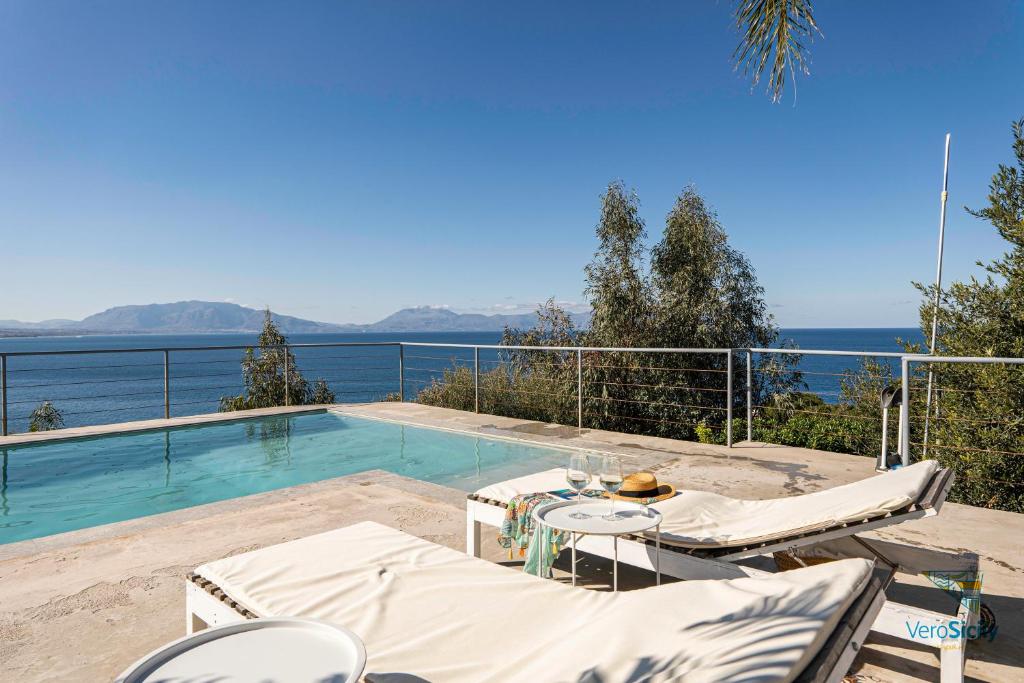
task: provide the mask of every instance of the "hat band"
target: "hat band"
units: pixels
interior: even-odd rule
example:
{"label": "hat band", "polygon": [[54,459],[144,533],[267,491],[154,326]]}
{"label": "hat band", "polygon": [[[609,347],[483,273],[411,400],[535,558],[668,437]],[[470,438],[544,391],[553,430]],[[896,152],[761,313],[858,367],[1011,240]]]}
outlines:
{"label": "hat band", "polygon": [[651,497],[659,495],[660,487],[656,487],[640,491],[619,491],[617,495],[621,497],[625,497],[642,498]]}

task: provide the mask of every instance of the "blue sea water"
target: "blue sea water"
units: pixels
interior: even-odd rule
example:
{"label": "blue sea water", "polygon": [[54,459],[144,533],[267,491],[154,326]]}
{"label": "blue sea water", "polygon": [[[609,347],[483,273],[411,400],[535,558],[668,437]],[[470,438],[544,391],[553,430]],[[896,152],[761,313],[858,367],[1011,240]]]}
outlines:
{"label": "blue sea water", "polygon": [[321,413],[248,420],[0,449],[0,544],[115,522],[375,469],[470,491],[501,480],[564,464],[565,451],[367,419]]}
{"label": "blue sea water", "polygon": [[[255,334],[233,335],[136,335],[16,338],[0,339],[0,352],[35,351],[75,351],[104,348],[126,349],[117,354],[8,357],[8,421],[10,433],[27,430],[29,413],[43,401],[52,401],[64,414],[67,427],[163,417],[163,352],[126,352],[130,349],[179,348],[254,344]],[[374,401],[399,390],[398,351],[393,345],[325,348],[295,348],[295,355],[301,371],[308,379],[323,378],[329,383],[339,402]],[[241,393],[241,350],[197,351],[177,350],[169,354],[171,415],[177,416],[216,411],[220,397]],[[901,352],[898,340],[921,342],[921,332],[912,328],[879,329],[784,329],[779,341],[788,340],[801,348],[874,352]],[[358,342],[367,343],[398,341],[456,344],[496,344],[501,340],[498,332],[462,332],[456,333],[338,334],[290,335],[292,343]],[[472,350],[430,347],[405,349],[405,391],[407,398],[438,377],[446,366],[472,363]],[[831,401],[838,399],[840,376],[858,366],[858,358],[805,356],[800,364],[808,389]],[[481,351],[482,368],[494,367],[497,357],[494,351]]]}

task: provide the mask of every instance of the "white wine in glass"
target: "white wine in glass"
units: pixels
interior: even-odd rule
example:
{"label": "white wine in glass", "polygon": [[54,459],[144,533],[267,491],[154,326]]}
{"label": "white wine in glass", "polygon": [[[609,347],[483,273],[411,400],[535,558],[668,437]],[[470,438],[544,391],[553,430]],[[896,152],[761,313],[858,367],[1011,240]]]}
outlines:
{"label": "white wine in glass", "polygon": [[590,485],[592,476],[588,457],[584,454],[571,454],[566,471],[566,480],[571,488],[576,491],[577,497],[576,510],[568,515],[575,519],[584,519],[590,516],[580,512],[579,507],[581,500],[581,491]]}
{"label": "white wine in glass", "polygon": [[621,462],[616,456],[604,456],[602,459],[599,474],[599,481],[602,487],[608,492],[611,503],[611,509],[610,513],[602,518],[610,521],[614,521],[620,518],[614,511],[614,504],[615,500],[614,495],[621,487],[623,483],[623,476]]}

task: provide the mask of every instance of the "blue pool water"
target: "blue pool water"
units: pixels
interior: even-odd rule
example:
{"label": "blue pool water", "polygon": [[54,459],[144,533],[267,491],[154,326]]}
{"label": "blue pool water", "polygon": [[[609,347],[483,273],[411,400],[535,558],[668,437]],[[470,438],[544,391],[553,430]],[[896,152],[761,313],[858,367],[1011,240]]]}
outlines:
{"label": "blue pool water", "polygon": [[0,449],[0,544],[110,523],[379,468],[405,476],[470,491],[501,480],[563,464],[566,454],[559,450],[329,413],[315,413],[57,442]]}

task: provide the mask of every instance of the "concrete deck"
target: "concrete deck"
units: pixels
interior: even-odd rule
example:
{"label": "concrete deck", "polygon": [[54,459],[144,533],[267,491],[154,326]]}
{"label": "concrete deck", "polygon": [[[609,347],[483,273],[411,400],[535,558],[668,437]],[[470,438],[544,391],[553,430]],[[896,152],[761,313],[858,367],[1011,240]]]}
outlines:
{"label": "concrete deck", "polygon": [[[460,550],[464,547],[464,493],[451,489],[376,471],[0,547],[0,680],[109,680],[137,658],[184,633],[183,575],[196,566],[211,560],[363,520],[375,520]],[[872,476],[871,459],[761,444],[743,444],[733,448],[573,428],[408,404],[382,403],[338,406],[345,413],[544,444],[619,453],[634,466],[655,468],[660,478],[688,488],[711,490],[740,497],[761,498],[809,492]],[[969,649],[968,680],[1003,681],[1024,679],[1024,515],[946,504],[939,516],[876,532],[879,538],[955,552],[969,549],[982,557],[985,601],[997,614],[1000,632],[992,642],[973,642]],[[872,637],[855,662],[855,674],[863,681],[937,681],[937,651],[894,639]],[[918,605],[952,611],[952,599],[923,579],[902,576],[891,597]],[[605,588],[609,564],[594,557],[582,569],[587,585]],[[113,425],[34,436],[33,440],[123,431],[123,426]],[[649,585],[653,577],[637,569],[620,575],[623,587]],[[150,429],[190,422],[182,418],[131,424],[132,429]],[[484,542],[484,556],[496,561],[504,559],[496,543]],[[0,447],[25,440],[6,437]]]}

